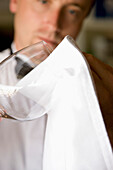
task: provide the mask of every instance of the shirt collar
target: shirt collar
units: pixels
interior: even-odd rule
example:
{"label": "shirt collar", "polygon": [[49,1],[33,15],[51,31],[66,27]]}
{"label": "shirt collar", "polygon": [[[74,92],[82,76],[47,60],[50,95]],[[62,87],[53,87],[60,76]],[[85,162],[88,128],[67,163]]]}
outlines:
{"label": "shirt collar", "polygon": [[12,42],[11,47],[13,53],[15,53],[17,50],[14,42]]}

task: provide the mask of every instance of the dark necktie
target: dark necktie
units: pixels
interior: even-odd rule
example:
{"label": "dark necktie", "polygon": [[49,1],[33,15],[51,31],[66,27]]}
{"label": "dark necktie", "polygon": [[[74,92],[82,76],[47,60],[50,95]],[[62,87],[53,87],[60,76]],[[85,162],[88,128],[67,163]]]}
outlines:
{"label": "dark necktie", "polygon": [[18,57],[15,57],[15,59],[17,63],[15,69],[16,74],[18,79],[21,79],[22,78],[27,74],[34,68],[28,64],[28,63],[23,61],[23,60]]}

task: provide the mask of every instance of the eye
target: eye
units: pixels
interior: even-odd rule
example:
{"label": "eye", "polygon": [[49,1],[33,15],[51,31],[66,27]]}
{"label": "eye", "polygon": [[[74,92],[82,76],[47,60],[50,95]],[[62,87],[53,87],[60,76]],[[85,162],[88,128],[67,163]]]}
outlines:
{"label": "eye", "polygon": [[71,8],[68,12],[73,15],[77,14],[76,13],[76,11],[72,9]]}
{"label": "eye", "polygon": [[41,0],[39,1],[43,4],[47,4],[49,2],[46,0]]}
{"label": "eye", "polygon": [[69,5],[68,7],[67,5],[66,13],[67,11],[67,16],[68,18],[74,20],[75,19],[77,19],[75,20],[80,19],[82,11],[80,7],[76,5]]}

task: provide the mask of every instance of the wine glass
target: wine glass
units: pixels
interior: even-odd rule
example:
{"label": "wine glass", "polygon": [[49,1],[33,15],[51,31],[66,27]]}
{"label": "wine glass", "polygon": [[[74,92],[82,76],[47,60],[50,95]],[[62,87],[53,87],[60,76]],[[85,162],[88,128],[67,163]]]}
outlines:
{"label": "wine glass", "polygon": [[[23,88],[17,86],[19,82],[27,76],[42,62],[49,56],[52,51],[52,50],[48,45],[46,42],[42,41],[41,42],[34,44],[24,48],[21,50],[16,52],[2,61],[0,64],[0,117],[11,119],[19,120],[23,121],[28,120],[32,120],[37,118],[44,114],[44,108],[42,108],[35,102],[32,99],[28,98],[20,93],[20,89]],[[39,111],[39,113],[35,113]]]}

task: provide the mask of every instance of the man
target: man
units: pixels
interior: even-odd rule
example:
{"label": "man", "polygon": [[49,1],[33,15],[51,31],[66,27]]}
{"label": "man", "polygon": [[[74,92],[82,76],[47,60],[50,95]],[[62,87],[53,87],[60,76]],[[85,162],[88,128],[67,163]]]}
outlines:
{"label": "man", "polygon": [[[28,45],[35,43],[39,41],[44,40],[51,46],[54,48],[57,46],[66,35],[69,35],[76,39],[79,33],[85,18],[88,14],[95,1],[93,0],[81,0],[83,1],[77,0],[64,0],[60,1],[60,0],[56,1],[54,0],[50,1],[48,0],[19,0],[21,1],[15,0],[11,0],[10,3],[10,9],[15,15],[15,22],[14,20],[15,29],[14,42],[17,50],[18,50]],[[109,66],[107,66],[99,61],[95,58],[86,54],[86,58],[87,58],[93,72],[94,77],[97,88],[100,103],[103,114],[106,124],[106,126],[111,125],[110,121],[111,122],[113,122],[113,115],[112,117],[113,111],[113,105],[112,107],[113,99],[113,95],[112,97],[113,91],[112,79],[113,69]],[[113,134],[111,131],[109,135]]]}
{"label": "man", "polygon": [[[68,34],[76,39],[80,31],[82,24],[84,20],[88,14],[94,2],[93,0],[10,0],[10,11],[15,14],[14,21],[14,26],[15,30],[14,37],[13,52],[27,46],[42,40],[45,40],[48,44],[54,48],[59,44],[64,37]],[[4,119],[0,124],[0,137],[1,135],[0,144],[0,169],[3,170],[9,169],[10,170],[14,169],[15,170],[36,170],[36,169],[40,170],[42,167],[41,160],[42,162],[43,144],[43,140],[45,131],[45,127],[41,126],[46,122],[46,116],[41,118],[34,121],[28,122],[17,122],[10,120]],[[112,98],[113,90],[111,82],[113,73],[112,69],[97,60],[92,56],[85,54],[86,57],[91,67],[93,73],[102,110],[105,117],[105,121],[106,125],[110,125],[110,133],[112,129],[110,121],[113,122],[111,118],[113,113],[112,102]],[[10,54],[10,49],[3,52],[4,57]],[[107,108],[109,103],[110,113],[106,114],[106,103],[107,103]],[[37,129],[40,125],[43,129]],[[111,141],[113,140],[109,132],[109,134]],[[107,76],[107,81],[106,78],[105,73]],[[109,81],[109,83],[105,82]]]}

